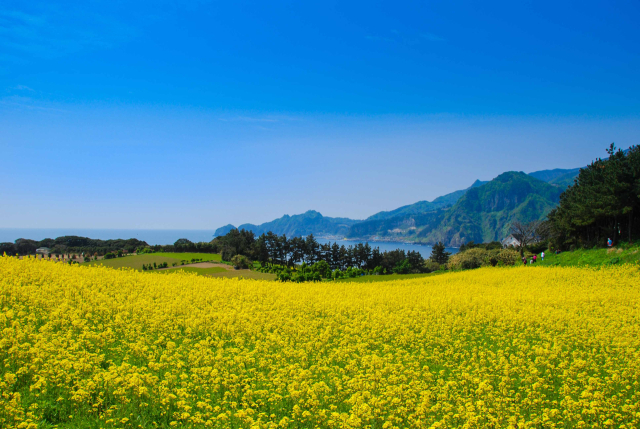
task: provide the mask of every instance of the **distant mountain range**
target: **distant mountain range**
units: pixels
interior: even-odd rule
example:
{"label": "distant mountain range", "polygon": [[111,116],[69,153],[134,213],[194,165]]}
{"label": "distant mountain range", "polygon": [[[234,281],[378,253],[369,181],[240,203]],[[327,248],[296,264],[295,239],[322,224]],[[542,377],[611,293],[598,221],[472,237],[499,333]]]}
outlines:
{"label": "distant mountain range", "polygon": [[[499,240],[507,236],[510,224],[516,219],[525,222],[542,219],[558,204],[560,194],[571,184],[580,171],[576,169],[564,169],[544,170],[527,174],[520,172],[506,172],[488,182],[476,181],[469,188],[453,192],[430,201],[422,201],[393,210],[376,213],[363,221],[344,218],[325,217],[316,211],[310,210],[303,214],[283,217],[260,225],[244,224],[237,228],[253,231],[257,235],[271,231],[277,234],[284,234],[289,237],[313,234],[320,237],[343,237],[355,239],[421,242],[427,244],[443,241],[447,246],[458,246],[469,241],[482,242]],[[224,235],[235,226],[227,225],[215,231],[215,236]]]}
{"label": "distant mountain range", "polygon": [[[311,234],[318,236],[330,236],[343,237],[347,235],[350,227],[361,221],[344,218],[338,218],[324,217],[318,211],[310,210],[302,214],[290,216],[286,215],[273,221],[259,225],[249,224],[242,224],[237,228],[248,230],[253,232],[257,235],[271,231],[279,235],[285,234],[287,237],[300,236],[305,236]],[[227,225],[216,230],[214,235],[219,236],[224,235],[235,227],[232,225]]]}
{"label": "distant mountain range", "polygon": [[374,214],[365,220],[368,221],[386,219],[402,215],[415,215],[448,207],[454,205],[465,193],[469,189],[488,183],[477,180],[470,187],[464,190],[459,190],[437,198],[430,202],[428,201],[422,201],[409,205],[403,206],[397,209],[390,211],[384,211]]}

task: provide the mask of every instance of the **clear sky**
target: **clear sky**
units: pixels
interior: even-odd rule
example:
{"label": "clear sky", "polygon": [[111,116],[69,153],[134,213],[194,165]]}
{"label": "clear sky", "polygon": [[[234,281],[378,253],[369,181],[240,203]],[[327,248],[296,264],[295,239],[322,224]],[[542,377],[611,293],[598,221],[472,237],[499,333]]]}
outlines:
{"label": "clear sky", "polygon": [[640,119],[640,2],[463,2],[441,1],[401,2],[252,2],[18,1],[0,1],[0,227],[158,228],[213,229],[226,224],[259,223],[314,208],[325,215],[359,218],[468,187],[475,179],[488,180],[507,170],[525,171],[582,166],[604,153],[611,141],[623,148],[639,143]]}

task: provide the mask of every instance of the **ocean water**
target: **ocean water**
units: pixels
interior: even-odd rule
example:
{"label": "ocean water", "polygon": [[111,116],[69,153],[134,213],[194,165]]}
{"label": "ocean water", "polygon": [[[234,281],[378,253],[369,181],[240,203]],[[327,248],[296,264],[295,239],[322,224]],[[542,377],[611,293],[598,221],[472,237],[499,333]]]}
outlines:
{"label": "ocean water", "polygon": [[[399,249],[405,250],[405,252],[410,251],[417,251],[423,258],[427,258],[431,255],[432,247],[427,245],[398,242],[380,241],[368,241],[369,245],[373,248],[377,247],[382,251],[389,251]],[[322,244],[337,242],[339,245],[343,245],[346,247],[355,245],[359,243],[364,243],[367,241],[357,240],[334,240],[319,238],[317,238],[317,241]],[[460,249],[456,248],[448,248],[445,250],[453,254],[457,253]]]}
{"label": "ocean water", "polygon": [[[151,245],[161,245],[172,244],[180,238],[186,238],[193,242],[212,241],[215,230],[164,230],[142,229],[138,230],[130,229],[77,229],[73,228],[43,229],[0,228],[0,242],[13,242],[20,238],[39,240],[47,238],[55,238],[67,235],[72,235],[104,240],[111,239],[124,239],[135,238],[146,242]],[[371,247],[378,247],[382,251],[387,251],[399,249],[417,251],[425,258],[428,258],[432,250],[431,246],[398,242],[376,241],[369,241]],[[359,243],[365,243],[365,241],[355,240],[333,240],[317,238],[318,243],[336,242],[340,245],[353,246]],[[455,248],[446,249],[453,254],[459,251]]]}

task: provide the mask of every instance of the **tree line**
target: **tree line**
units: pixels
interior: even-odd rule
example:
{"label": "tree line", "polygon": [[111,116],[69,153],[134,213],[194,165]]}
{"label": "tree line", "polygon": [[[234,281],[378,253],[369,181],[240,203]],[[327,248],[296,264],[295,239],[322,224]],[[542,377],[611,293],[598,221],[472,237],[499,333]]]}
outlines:
{"label": "tree line", "polygon": [[582,169],[572,185],[560,196],[560,203],[548,216],[550,243],[558,249],[570,249],[576,247],[592,247],[596,245],[605,245],[610,238],[614,243],[625,240],[630,242],[640,237],[640,146],[633,146],[625,152],[616,148],[612,143],[607,151],[609,157],[605,159],[598,159]]}
{"label": "tree line", "polygon": [[140,248],[148,247],[147,243],[143,241],[135,239],[116,239],[104,240],[75,236],[64,236],[54,239],[46,238],[41,241],[21,238],[12,243],[8,242],[0,243],[0,254],[15,255],[17,254],[22,256],[35,254],[36,249],[41,248],[49,248],[52,254],[97,254],[101,256],[111,252],[124,251],[131,253]]}
{"label": "tree line", "polygon": [[[292,268],[301,264],[312,265],[324,260],[330,270],[346,270],[350,268],[371,271],[377,269],[383,273],[416,273],[434,271],[424,264],[425,260],[418,251],[405,251],[401,249],[383,252],[377,247],[372,247],[367,243],[361,243],[351,246],[340,245],[336,242],[323,244],[319,243],[312,234],[305,237],[296,237],[288,238],[284,235],[278,235],[271,232],[256,237],[252,231],[234,229],[224,236],[218,237],[214,240],[220,248],[222,259],[228,261],[238,254],[258,262],[264,267],[276,266]],[[430,261],[440,265],[446,263],[449,255],[442,243],[434,245]]]}

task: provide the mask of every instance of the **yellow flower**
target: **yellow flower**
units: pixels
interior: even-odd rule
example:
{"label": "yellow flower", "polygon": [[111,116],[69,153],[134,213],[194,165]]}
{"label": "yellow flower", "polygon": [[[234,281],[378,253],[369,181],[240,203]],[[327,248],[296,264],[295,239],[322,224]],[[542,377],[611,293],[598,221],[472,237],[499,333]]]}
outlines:
{"label": "yellow flower", "polygon": [[59,426],[139,426],[231,427],[373,427],[393,428],[456,427],[640,427],[640,277],[637,266],[617,266],[598,269],[541,267],[489,268],[416,279],[371,283],[289,283],[205,277],[184,273],[164,275],[98,267],[73,266],[29,258],[0,257],[0,427],[34,427],[52,408],[67,419]]}

